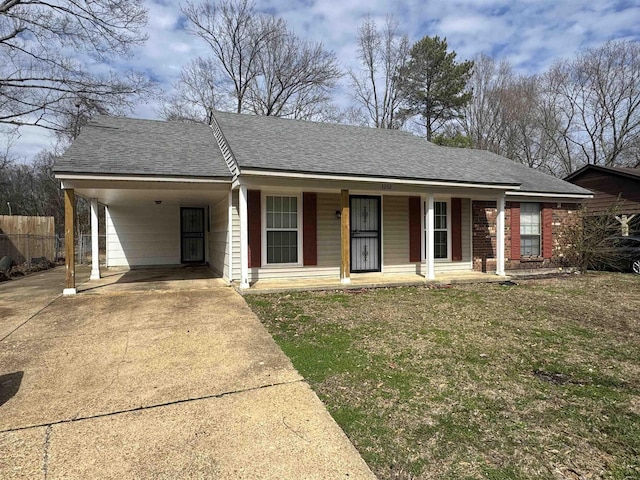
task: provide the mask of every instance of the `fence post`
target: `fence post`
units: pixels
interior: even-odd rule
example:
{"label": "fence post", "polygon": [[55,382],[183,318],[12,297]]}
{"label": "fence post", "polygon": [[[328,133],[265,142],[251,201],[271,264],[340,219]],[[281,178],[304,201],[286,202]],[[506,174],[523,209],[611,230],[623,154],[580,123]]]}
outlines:
{"label": "fence post", "polygon": [[31,268],[31,252],[30,254],[31,246],[31,234],[27,234],[27,243],[26,247],[27,259],[27,267],[29,271]]}

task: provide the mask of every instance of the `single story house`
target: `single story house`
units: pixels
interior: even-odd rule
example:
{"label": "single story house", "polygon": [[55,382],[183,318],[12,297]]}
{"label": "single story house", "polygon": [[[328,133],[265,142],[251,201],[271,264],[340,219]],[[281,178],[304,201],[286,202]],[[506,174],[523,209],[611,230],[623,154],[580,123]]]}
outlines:
{"label": "single story house", "polygon": [[631,233],[640,233],[640,167],[608,167],[589,164],[567,176],[565,180],[576,185],[589,189],[593,192],[593,198],[584,202],[588,215],[614,214],[620,223],[622,236]]}
{"label": "single story house", "polygon": [[[73,245],[73,207],[75,194],[91,199],[94,240],[97,252],[97,205],[106,207],[107,265],[130,267],[205,263],[226,280],[246,289],[261,279],[332,277],[348,284],[352,276],[372,271],[389,278],[395,274],[416,274],[432,281],[436,272],[486,270],[503,276],[508,269],[563,265],[562,228],[575,219],[576,205],[592,196],[588,190],[485,151],[437,146],[407,132],[218,112],[211,125],[100,116],[92,120],[54,167],[65,193],[67,246]],[[74,252],[67,249],[67,294],[75,293]],[[100,277],[96,253],[91,278]]]}

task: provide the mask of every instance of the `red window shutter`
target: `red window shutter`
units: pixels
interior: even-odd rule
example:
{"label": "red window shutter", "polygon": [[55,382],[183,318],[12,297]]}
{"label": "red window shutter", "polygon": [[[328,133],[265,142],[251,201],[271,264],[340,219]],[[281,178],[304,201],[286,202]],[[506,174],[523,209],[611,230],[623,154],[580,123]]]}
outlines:
{"label": "red window shutter", "polygon": [[512,202],[510,210],[510,222],[511,244],[511,260],[520,260],[521,256],[520,233],[520,202]]}
{"label": "red window shutter", "polygon": [[421,237],[422,239],[421,230],[422,226],[421,217],[421,201],[420,197],[409,197],[409,250],[410,262],[421,262]]}
{"label": "red window shutter", "polygon": [[452,246],[452,261],[462,261],[462,205],[461,198],[451,198],[451,230],[452,240],[451,238]]}
{"label": "red window shutter", "polygon": [[553,216],[553,208],[552,204],[543,204],[542,215],[542,242],[543,258],[548,259],[552,259],[553,247],[552,218]]}
{"label": "red window shutter", "polygon": [[249,190],[247,193],[248,229],[248,248],[249,250],[248,267],[261,267],[261,192],[258,190]]}
{"label": "red window shutter", "polygon": [[304,192],[303,195],[303,263],[305,266],[310,265],[317,265],[317,194]]}

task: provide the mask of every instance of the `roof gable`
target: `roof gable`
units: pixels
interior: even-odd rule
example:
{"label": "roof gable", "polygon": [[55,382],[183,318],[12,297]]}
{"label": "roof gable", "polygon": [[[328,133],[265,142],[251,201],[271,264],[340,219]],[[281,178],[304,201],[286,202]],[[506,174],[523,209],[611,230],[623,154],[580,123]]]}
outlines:
{"label": "roof gable", "polygon": [[578,179],[582,176],[591,172],[597,172],[625,177],[640,181],[640,167],[610,167],[588,164],[567,176],[566,175],[565,180],[571,182]]}

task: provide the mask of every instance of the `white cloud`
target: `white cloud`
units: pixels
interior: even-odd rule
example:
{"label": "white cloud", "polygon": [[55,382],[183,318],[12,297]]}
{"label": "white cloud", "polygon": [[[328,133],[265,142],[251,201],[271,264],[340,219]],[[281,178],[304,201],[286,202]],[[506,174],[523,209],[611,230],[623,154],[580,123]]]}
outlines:
{"label": "white cloud", "polygon": [[[593,46],[611,39],[639,40],[640,7],[631,3],[609,0],[588,3],[581,0],[454,0],[449,1],[399,0],[392,2],[385,0],[257,0],[258,8],[282,16],[301,37],[322,42],[326,48],[335,52],[344,67],[357,67],[355,40],[358,27],[368,14],[381,24],[387,14],[393,14],[399,22],[399,28],[414,41],[426,35],[439,35],[447,38],[449,46],[457,52],[460,59],[472,58],[480,52],[510,60],[521,73],[536,73],[544,70],[557,58],[572,58],[582,48]],[[132,57],[117,68],[135,68],[152,73],[166,91],[176,79],[181,67],[191,59],[207,53],[205,44],[181,29],[181,13],[177,1],[149,1],[148,42]],[[46,134],[34,129],[25,129],[17,147],[21,154],[30,155],[49,142]],[[145,104],[134,113],[138,116],[151,117],[155,116],[155,104]]]}

